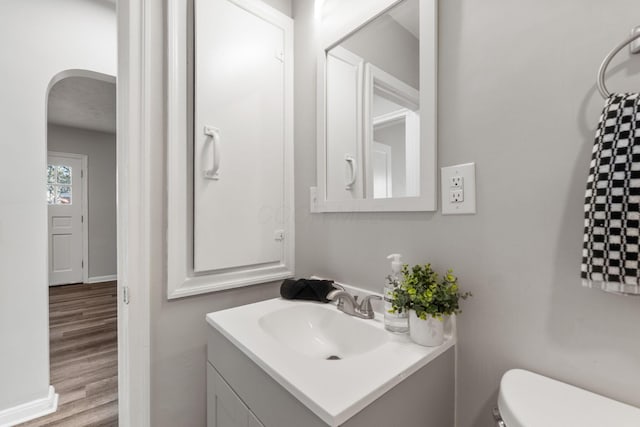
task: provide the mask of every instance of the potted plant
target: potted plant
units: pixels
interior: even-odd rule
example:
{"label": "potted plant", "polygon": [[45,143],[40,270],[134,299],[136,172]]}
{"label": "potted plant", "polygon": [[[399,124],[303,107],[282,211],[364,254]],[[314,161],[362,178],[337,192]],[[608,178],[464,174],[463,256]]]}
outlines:
{"label": "potted plant", "polygon": [[395,290],[392,303],[394,312],[409,311],[409,331],[412,341],[424,346],[438,346],[444,342],[444,322],[448,316],[460,313],[459,303],[460,299],[465,299],[472,295],[468,292],[461,293],[458,286],[457,277],[453,275],[453,270],[449,270],[440,278],[432,268],[430,264],[416,265],[410,269],[406,263],[402,270],[402,284]]}

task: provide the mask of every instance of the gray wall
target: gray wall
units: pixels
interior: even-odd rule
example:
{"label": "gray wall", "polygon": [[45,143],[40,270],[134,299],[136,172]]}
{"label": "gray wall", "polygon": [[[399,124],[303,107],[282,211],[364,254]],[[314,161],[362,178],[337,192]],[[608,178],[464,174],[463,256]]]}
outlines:
{"label": "gray wall", "polygon": [[341,46],[364,59],[365,61],[378,67],[414,88],[419,89],[419,41],[411,33],[396,22],[390,16],[385,15],[372,22],[341,43]]}
{"label": "gray wall", "polygon": [[[544,373],[640,407],[640,375],[640,298],[621,297],[581,287],[579,278],[584,190],[594,131],[603,102],[593,86],[600,61],[639,22],[640,4],[634,0],[607,2],[596,0],[540,0],[500,1],[448,0],[439,2],[439,166],[477,161],[478,214],[473,216],[443,216],[439,213],[309,214],[309,187],[316,184],[315,169],[316,101],[315,97],[316,49],[312,21],[313,1],[297,0],[293,2],[296,22],[296,251],[298,276],[316,274],[379,291],[389,268],[384,256],[395,251],[405,254],[408,263],[431,262],[441,271],[453,266],[464,289],[472,291],[475,297],[466,302],[459,320],[458,393],[458,426],[493,426],[489,413],[495,401],[501,375],[513,366]],[[627,49],[614,62],[608,82],[612,89],[632,91],[640,86],[640,57],[629,58]]]}
{"label": "gray wall", "polygon": [[[152,152],[150,162],[155,175],[153,183],[151,228],[155,239],[151,254],[155,264],[150,274],[154,284],[150,295],[151,325],[151,425],[155,427],[203,427],[206,423],[206,347],[208,327],[205,320],[206,313],[278,296],[279,283],[265,284],[250,287],[169,301],[166,297],[166,286],[163,249],[165,228],[164,208],[167,202],[164,197],[165,155],[160,143]],[[164,47],[165,31],[162,6],[164,2],[154,2],[150,5],[153,18],[151,28],[153,36],[152,67],[157,70],[164,70],[165,58]],[[154,96],[154,110],[150,112],[155,125],[152,130],[156,139],[162,142],[164,125],[164,83],[162,73],[158,73],[151,82]],[[291,14],[291,2],[287,0],[264,1],[287,15]]]}
{"label": "gray wall", "polygon": [[48,124],[48,150],[68,153],[83,154],[88,155],[88,212],[89,280],[95,277],[115,275],[117,271],[116,218],[116,135],[112,134],[50,124]]}

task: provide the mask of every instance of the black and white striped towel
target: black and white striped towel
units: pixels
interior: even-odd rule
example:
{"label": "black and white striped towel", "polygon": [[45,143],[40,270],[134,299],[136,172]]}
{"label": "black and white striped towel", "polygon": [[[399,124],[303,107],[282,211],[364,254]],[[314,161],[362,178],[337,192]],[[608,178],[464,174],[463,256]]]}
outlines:
{"label": "black and white striped towel", "polygon": [[640,224],[640,94],[636,93],[614,94],[607,99],[596,134],[585,197],[585,221],[583,253],[581,275],[584,286],[601,288],[606,291],[627,294],[640,294],[639,244]]}

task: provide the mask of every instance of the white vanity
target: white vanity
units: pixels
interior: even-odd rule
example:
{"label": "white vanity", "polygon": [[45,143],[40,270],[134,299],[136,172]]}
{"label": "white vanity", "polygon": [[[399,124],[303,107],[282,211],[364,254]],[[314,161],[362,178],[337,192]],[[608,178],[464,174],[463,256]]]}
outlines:
{"label": "white vanity", "polygon": [[208,314],[206,318],[210,326],[207,356],[207,406],[209,427],[239,427],[390,426],[399,424],[405,427],[452,426],[454,414],[454,360],[455,328],[451,328],[443,345],[431,348],[413,344],[407,335],[396,335],[385,330],[380,314],[370,320],[356,318],[341,312],[332,304],[284,300],[278,298]]}

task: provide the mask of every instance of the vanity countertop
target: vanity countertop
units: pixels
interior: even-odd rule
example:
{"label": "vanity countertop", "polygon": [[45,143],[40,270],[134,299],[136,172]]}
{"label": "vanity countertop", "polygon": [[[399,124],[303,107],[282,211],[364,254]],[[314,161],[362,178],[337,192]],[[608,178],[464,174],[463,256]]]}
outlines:
{"label": "vanity countertop", "polygon": [[[444,343],[437,347],[424,347],[413,343],[407,334],[394,334],[385,330],[382,316],[378,312],[375,319],[368,320],[360,319],[338,312],[335,305],[303,301],[294,301],[277,298],[207,314],[207,322],[231,342],[278,383],[330,426],[339,426],[409,376],[455,345],[455,333],[446,334]],[[277,339],[265,326],[265,317],[271,313],[300,312],[305,311],[323,314],[325,309],[328,317],[346,324],[347,328],[356,327],[352,330],[376,329],[374,337],[381,337],[380,343],[363,352],[356,351],[341,360],[328,360],[294,350]],[[316,327],[313,321],[305,322],[297,318],[290,323],[305,323],[303,331]],[[334,313],[346,318],[335,317]],[[361,324],[348,322],[366,322]]]}

